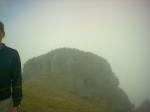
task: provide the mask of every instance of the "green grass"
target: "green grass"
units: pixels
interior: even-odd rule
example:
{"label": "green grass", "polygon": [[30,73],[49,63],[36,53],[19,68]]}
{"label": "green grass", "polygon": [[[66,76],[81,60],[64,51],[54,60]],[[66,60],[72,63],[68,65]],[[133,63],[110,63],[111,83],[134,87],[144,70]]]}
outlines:
{"label": "green grass", "polygon": [[23,109],[24,111],[29,112],[34,112],[32,111],[39,112],[100,112],[98,107],[85,100],[82,100],[79,96],[72,94],[67,91],[63,90],[63,89],[58,87],[54,88],[52,87],[47,90],[47,87],[42,85],[38,85],[41,83],[25,83],[23,87],[24,95],[23,104],[22,102]]}

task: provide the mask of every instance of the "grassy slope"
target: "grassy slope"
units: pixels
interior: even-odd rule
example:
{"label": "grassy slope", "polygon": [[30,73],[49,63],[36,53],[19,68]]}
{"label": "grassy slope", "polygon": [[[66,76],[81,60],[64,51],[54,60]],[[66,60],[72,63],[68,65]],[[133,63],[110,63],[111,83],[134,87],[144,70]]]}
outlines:
{"label": "grassy slope", "polygon": [[[104,112],[104,110],[103,108],[100,109],[99,107],[94,104],[89,102],[89,101],[82,99],[77,95],[70,92],[69,92],[67,88],[63,85],[60,87],[60,85],[54,85],[55,83],[53,85],[53,81],[55,81],[55,79],[51,79],[51,82],[48,82],[44,79],[40,81],[36,80],[36,78],[33,80],[32,80],[24,82],[23,89],[24,93],[23,108],[25,111],[26,112],[100,112],[100,110],[103,110],[103,112]],[[45,83],[42,82],[45,80]],[[45,84],[48,83],[49,83],[49,85]]]}

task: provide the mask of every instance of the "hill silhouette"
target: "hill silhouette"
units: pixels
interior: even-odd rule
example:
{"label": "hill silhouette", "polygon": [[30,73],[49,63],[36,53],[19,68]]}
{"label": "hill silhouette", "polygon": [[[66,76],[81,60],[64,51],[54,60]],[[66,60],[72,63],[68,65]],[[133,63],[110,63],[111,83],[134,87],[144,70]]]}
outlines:
{"label": "hill silhouette", "polygon": [[97,55],[92,53],[70,48],[59,48],[40,56],[31,59],[27,61],[24,65],[23,71],[24,83],[23,81],[24,94],[23,107],[25,112],[132,112],[133,106],[130,102],[126,94],[119,86],[119,82],[117,78],[113,72],[110,65],[106,59]]}
{"label": "hill silhouette", "polygon": [[142,103],[137,109],[136,107],[136,111],[134,112],[150,112],[150,100],[146,99],[146,100],[142,102]]}

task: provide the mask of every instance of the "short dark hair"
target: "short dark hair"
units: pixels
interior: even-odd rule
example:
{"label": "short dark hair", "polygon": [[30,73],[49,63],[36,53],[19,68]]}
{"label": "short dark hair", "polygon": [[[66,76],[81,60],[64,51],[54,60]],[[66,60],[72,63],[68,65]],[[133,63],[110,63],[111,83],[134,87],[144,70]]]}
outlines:
{"label": "short dark hair", "polygon": [[0,20],[0,32],[1,30],[4,34],[4,25]]}

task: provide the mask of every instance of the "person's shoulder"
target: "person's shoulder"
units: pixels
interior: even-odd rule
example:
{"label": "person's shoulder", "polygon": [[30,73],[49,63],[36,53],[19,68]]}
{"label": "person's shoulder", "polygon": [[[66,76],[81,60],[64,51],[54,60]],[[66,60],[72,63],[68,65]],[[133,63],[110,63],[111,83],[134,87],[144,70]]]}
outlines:
{"label": "person's shoulder", "polygon": [[10,53],[15,55],[18,54],[18,51],[15,49],[6,45],[4,45],[5,49]]}

